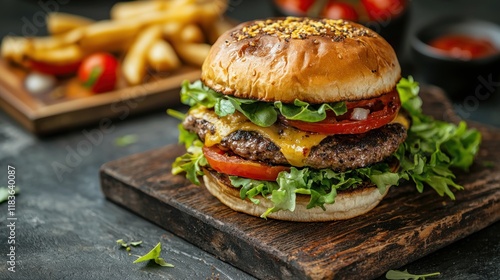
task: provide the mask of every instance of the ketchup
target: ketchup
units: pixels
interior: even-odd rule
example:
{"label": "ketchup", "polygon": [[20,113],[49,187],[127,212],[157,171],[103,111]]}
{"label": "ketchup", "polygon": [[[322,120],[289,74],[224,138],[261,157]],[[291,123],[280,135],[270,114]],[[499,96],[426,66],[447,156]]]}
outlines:
{"label": "ketchup", "polygon": [[429,45],[442,51],[447,55],[455,58],[467,60],[489,56],[495,54],[499,52],[495,47],[490,40],[486,39],[475,38],[470,36],[462,35],[445,35],[432,40]]}

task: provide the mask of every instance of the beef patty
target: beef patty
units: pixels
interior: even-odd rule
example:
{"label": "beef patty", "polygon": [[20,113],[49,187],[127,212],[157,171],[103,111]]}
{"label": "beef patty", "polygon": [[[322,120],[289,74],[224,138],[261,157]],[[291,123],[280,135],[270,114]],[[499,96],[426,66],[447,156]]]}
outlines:
{"label": "beef patty", "polygon": [[[317,145],[312,148],[304,162],[304,166],[308,166],[316,169],[329,168],[338,171],[344,171],[367,166],[382,161],[395,153],[401,143],[405,141],[407,134],[406,130],[403,125],[396,123],[392,123],[362,134],[344,135],[339,134],[329,136],[324,139]],[[251,160],[260,161],[276,165],[289,165],[289,163],[276,144],[269,139],[254,131],[237,130],[222,139],[219,145],[222,149],[229,150],[242,157]],[[197,133],[202,141],[207,133],[215,133],[216,127],[207,120],[188,115],[182,125],[189,131]]]}

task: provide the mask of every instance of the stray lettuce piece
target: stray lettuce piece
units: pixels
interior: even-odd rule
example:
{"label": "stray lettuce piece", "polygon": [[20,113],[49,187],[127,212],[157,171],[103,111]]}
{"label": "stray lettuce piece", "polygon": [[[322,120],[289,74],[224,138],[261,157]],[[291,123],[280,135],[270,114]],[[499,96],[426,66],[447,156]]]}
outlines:
{"label": "stray lettuce piece", "polygon": [[9,189],[6,187],[1,187],[0,190],[0,203],[8,200],[8,196],[10,195],[9,193]]}
{"label": "stray lettuce piece", "polygon": [[137,142],[138,140],[138,136],[135,134],[130,134],[115,138],[115,145],[119,147],[123,147],[128,146]]}
{"label": "stray lettuce piece", "polygon": [[[11,196],[11,194],[9,192],[9,188],[5,187],[0,187],[0,203],[7,201],[8,201],[9,196]],[[19,189],[17,186],[14,190],[14,195],[17,195],[19,193]]]}
{"label": "stray lettuce piece", "polygon": [[160,257],[161,251],[161,242],[159,242],[151,251],[135,260],[133,263],[137,263],[147,261],[154,260],[155,263],[161,266],[170,267],[174,267],[174,265],[166,262],[163,258]]}
{"label": "stray lettuce piece", "polygon": [[140,245],[141,243],[142,245],[142,241],[133,241],[126,243],[123,239],[119,239],[115,241],[117,242],[116,243],[120,245],[121,247],[126,248],[127,251],[129,251],[131,250],[130,246],[134,246],[135,247]]}
{"label": "stray lettuce piece", "polygon": [[142,244],[142,241],[131,241],[130,243],[129,241],[130,246],[132,246],[136,247]]}
{"label": "stray lettuce piece", "polygon": [[115,243],[117,243],[123,247],[125,248],[128,247],[127,241],[126,243],[123,239],[119,239],[115,241],[117,242]]}
{"label": "stray lettuce piece", "polygon": [[132,241],[128,243],[126,242],[122,239],[119,239],[115,241],[128,252],[129,255],[131,255],[130,250],[131,252],[131,246],[135,246],[134,247],[141,245],[139,244],[142,244],[142,241]]}
{"label": "stray lettuce piece", "polygon": [[394,270],[390,270],[385,274],[386,279],[393,280],[424,280],[427,278],[425,277],[430,277],[439,276],[441,272],[428,273],[430,274],[415,275],[410,273],[409,274],[407,270],[402,271]]}

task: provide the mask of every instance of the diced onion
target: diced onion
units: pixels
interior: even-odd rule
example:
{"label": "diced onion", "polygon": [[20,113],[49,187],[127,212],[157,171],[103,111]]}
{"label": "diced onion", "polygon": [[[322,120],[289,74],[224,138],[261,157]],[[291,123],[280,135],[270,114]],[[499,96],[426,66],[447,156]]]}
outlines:
{"label": "diced onion", "polygon": [[366,120],[370,112],[370,110],[369,109],[359,108],[354,108],[351,115],[351,119],[354,120]]}
{"label": "diced onion", "polygon": [[25,79],[25,86],[26,90],[32,94],[33,94],[37,95],[48,91],[54,87],[56,83],[56,79],[53,76],[34,72],[28,74]]}

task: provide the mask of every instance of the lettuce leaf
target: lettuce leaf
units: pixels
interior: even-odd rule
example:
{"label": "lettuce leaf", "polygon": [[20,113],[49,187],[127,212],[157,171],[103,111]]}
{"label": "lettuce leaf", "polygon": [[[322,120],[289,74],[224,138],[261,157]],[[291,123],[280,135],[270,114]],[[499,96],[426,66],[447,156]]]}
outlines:
{"label": "lettuce leaf", "polygon": [[445,194],[451,198],[456,199],[450,188],[460,190],[464,188],[454,181],[455,176],[451,169],[456,168],[467,171],[479,149],[482,135],[475,129],[468,129],[466,124],[463,120],[457,125],[433,119],[432,117],[423,114],[421,109],[422,101],[418,95],[419,89],[418,83],[410,77],[401,79],[397,86],[401,99],[403,108],[410,113],[412,124],[406,140],[399,148],[395,156],[401,163],[400,177],[414,182],[418,191],[423,193],[424,185],[431,186],[441,197]]}
{"label": "lettuce leaf", "polygon": [[201,185],[198,177],[203,175],[202,167],[208,165],[207,161],[202,152],[203,142],[199,139],[197,134],[185,130],[181,123],[178,125],[179,133],[179,143],[184,144],[188,152],[179,157],[177,157],[172,165],[172,174],[176,175],[185,172],[186,174],[186,178],[196,185]]}
{"label": "lettuce leaf", "polygon": [[[256,196],[261,196],[271,201],[273,206],[260,216],[265,218],[271,213],[284,210],[293,212],[297,194],[311,196],[307,208],[321,207],[325,209],[324,205],[334,203],[339,190],[358,187],[364,182],[369,181],[376,185],[381,193],[385,193],[387,185],[396,186],[404,180],[413,181],[418,192],[423,192],[425,186],[430,186],[441,196],[446,195],[452,199],[456,199],[452,189],[460,190],[464,188],[454,181],[455,176],[452,170],[457,168],[467,171],[479,149],[481,134],[476,129],[467,129],[466,123],[462,121],[458,125],[437,120],[421,112],[422,101],[418,95],[419,89],[418,83],[411,76],[407,79],[402,78],[397,86],[403,108],[410,114],[412,124],[405,142],[401,144],[394,156],[400,161],[400,168],[398,172],[392,172],[387,163],[379,163],[371,166],[339,173],[329,169],[291,168],[289,172],[282,171],[275,182],[262,181],[230,176],[231,184],[240,190],[240,199],[248,199],[254,203],[260,203]],[[183,91],[189,96],[184,98],[187,104],[213,106],[221,115],[233,113],[237,110],[263,123],[272,118],[266,111],[277,110],[287,118],[306,120],[320,120],[322,114],[329,110],[343,112],[346,104],[312,105],[296,100],[293,105],[275,102],[272,108],[264,102],[243,100],[231,97],[225,98],[205,87],[200,83],[193,84],[183,83]],[[202,174],[200,166],[208,165],[201,150],[203,144],[196,135],[187,131],[180,126],[180,142],[185,144],[189,154],[179,157],[175,162],[172,171],[175,175],[184,171],[188,179],[199,185],[197,177]]]}
{"label": "lettuce leaf", "polygon": [[272,200],[273,206],[260,216],[265,219],[270,214],[281,210],[294,211],[296,204],[296,194],[311,195],[307,208],[320,207],[324,209],[324,204],[333,204],[337,195],[337,190],[343,190],[354,187],[358,187],[362,182],[375,178],[377,185],[382,184],[379,190],[384,193],[387,184],[397,184],[399,177],[397,173],[391,173],[387,164],[381,163],[368,168],[362,168],[345,172],[336,172],[330,169],[323,169],[317,170],[308,168],[298,169],[293,166],[289,172],[281,172],[275,182],[270,182],[247,179],[234,176],[230,176],[231,182],[233,186],[240,189],[240,197],[243,199],[248,198],[256,204],[261,202],[253,197],[260,194],[262,197]]}
{"label": "lettuce leaf", "polygon": [[327,110],[334,111],[336,115],[341,115],[347,112],[345,102],[329,103],[314,105],[296,99],[293,104],[285,104],[278,101],[273,103],[249,99],[238,98],[218,93],[202,84],[201,80],[190,84],[189,81],[183,81],[181,91],[181,102],[186,105],[192,106],[204,106],[208,108],[214,108],[215,112],[220,118],[238,111],[248,118],[251,122],[262,127],[269,127],[277,121],[279,111],[285,118],[293,120],[300,120],[308,122],[317,122],[325,119]]}

